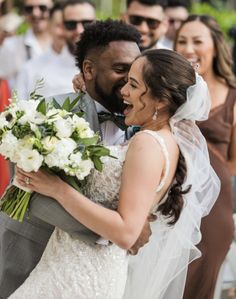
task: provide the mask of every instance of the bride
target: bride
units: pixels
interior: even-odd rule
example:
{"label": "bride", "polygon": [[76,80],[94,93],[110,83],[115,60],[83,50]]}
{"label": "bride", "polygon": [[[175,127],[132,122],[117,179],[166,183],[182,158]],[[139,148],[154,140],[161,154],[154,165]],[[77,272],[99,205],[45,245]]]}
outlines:
{"label": "bride", "polygon": [[[105,157],[103,172],[94,171],[89,178],[83,194],[79,193],[56,176],[40,171],[36,173],[27,173],[19,169],[17,171],[17,179],[22,186],[26,186],[25,181],[30,179],[30,189],[53,198],[61,204],[71,215],[103,238],[103,242],[91,245],[73,237],[59,229],[55,230],[39,263],[24,284],[8,298],[32,298],[36,299],[45,298],[115,299],[124,298],[134,299],[181,298],[188,264],[201,255],[195,246],[199,242],[201,237],[199,229],[201,218],[209,212],[218,194],[219,182],[209,163],[205,140],[195,124],[195,120],[203,120],[207,118],[210,107],[207,88],[202,78],[196,75],[189,62],[175,52],[164,50],[151,50],[144,53],[134,61],[129,72],[128,81],[121,91],[127,107],[124,112],[126,125],[139,125],[142,129],[127,144],[110,147],[111,152],[117,159]],[[150,242],[142,248],[137,256],[129,257],[127,250],[134,244],[140,233],[149,213],[157,213],[157,219],[152,227],[152,236]]]}

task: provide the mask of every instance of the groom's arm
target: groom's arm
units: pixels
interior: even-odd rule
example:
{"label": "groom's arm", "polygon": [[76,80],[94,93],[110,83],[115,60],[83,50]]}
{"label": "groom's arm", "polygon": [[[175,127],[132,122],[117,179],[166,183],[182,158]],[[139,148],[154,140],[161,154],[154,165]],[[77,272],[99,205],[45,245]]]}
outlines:
{"label": "groom's arm", "polygon": [[62,230],[72,235],[78,236],[82,240],[91,242],[95,242],[99,239],[98,235],[87,228],[75,219],[67,212],[65,211],[63,207],[54,200],[53,199],[37,193],[34,193],[32,197],[30,202],[30,206],[29,217],[31,215],[40,219],[43,221],[61,229]]}
{"label": "groom's arm", "polygon": [[[43,195],[35,193],[31,199],[30,208],[30,214],[54,226],[58,227],[69,234],[74,235],[85,241],[95,243],[100,237],[95,233],[91,231],[75,219],[67,212],[64,209],[57,201]],[[138,253],[139,249],[143,247],[148,242],[150,237],[152,233],[151,231],[149,222],[155,221],[156,219],[155,215],[150,215],[146,222],[140,235],[136,242],[129,251],[130,254],[135,255]]]}

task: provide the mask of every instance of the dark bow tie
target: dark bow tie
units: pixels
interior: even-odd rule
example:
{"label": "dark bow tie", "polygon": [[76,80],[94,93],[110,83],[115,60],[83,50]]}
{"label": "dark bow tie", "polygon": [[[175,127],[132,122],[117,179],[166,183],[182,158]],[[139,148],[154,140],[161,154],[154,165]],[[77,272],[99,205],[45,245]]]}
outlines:
{"label": "dark bow tie", "polygon": [[104,122],[109,120],[111,121],[118,127],[122,130],[125,131],[127,129],[127,125],[126,127],[124,120],[125,119],[124,115],[117,113],[102,112],[104,111],[98,113],[98,119],[100,124]]}

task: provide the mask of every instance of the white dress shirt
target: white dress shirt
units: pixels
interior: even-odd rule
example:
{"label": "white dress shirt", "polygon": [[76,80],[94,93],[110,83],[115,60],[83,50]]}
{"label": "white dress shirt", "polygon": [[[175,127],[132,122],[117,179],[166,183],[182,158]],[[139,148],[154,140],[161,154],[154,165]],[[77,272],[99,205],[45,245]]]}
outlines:
{"label": "white dress shirt", "polygon": [[[109,121],[105,121],[100,125],[101,129],[101,132],[103,140],[103,144],[106,145],[116,145],[121,144],[125,142],[125,132],[123,131],[112,122],[113,121],[107,120]],[[109,111],[99,103],[95,101],[95,104],[97,112],[108,112],[109,114]]]}
{"label": "white dress shirt", "polygon": [[160,38],[157,43],[157,49],[166,49],[173,50],[174,45],[174,41],[172,40],[171,40],[165,36],[164,36]]}
{"label": "white dress shirt", "polygon": [[35,89],[36,81],[43,79],[43,87],[38,90],[38,93],[46,97],[49,97],[56,94],[62,94],[66,93],[73,92],[72,80],[75,74],[78,73],[78,69],[75,65],[75,59],[68,50],[67,46],[65,46],[60,54],[56,53],[51,47],[47,52],[27,62],[17,77],[16,84],[16,88],[18,95],[19,99],[28,100],[30,93]]}
{"label": "white dress shirt", "polygon": [[31,59],[41,54],[46,50],[41,47],[31,28],[23,35],[10,37],[5,39],[3,44],[0,48],[0,78],[11,80],[14,87],[15,79],[17,74],[21,69],[25,62],[29,59],[28,54],[29,53]]}

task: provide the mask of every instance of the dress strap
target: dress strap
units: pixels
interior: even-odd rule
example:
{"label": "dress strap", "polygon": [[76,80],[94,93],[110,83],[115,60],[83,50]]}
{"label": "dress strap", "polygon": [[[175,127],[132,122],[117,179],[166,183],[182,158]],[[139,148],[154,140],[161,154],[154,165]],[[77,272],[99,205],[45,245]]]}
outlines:
{"label": "dress strap", "polygon": [[165,160],[165,169],[164,174],[159,184],[156,189],[156,192],[158,192],[162,189],[165,184],[167,178],[169,174],[170,168],[169,151],[168,153],[167,147],[165,143],[164,139],[158,132],[149,130],[144,130],[137,133],[135,134],[141,134],[146,133],[152,136],[157,141],[160,146],[164,156]]}

